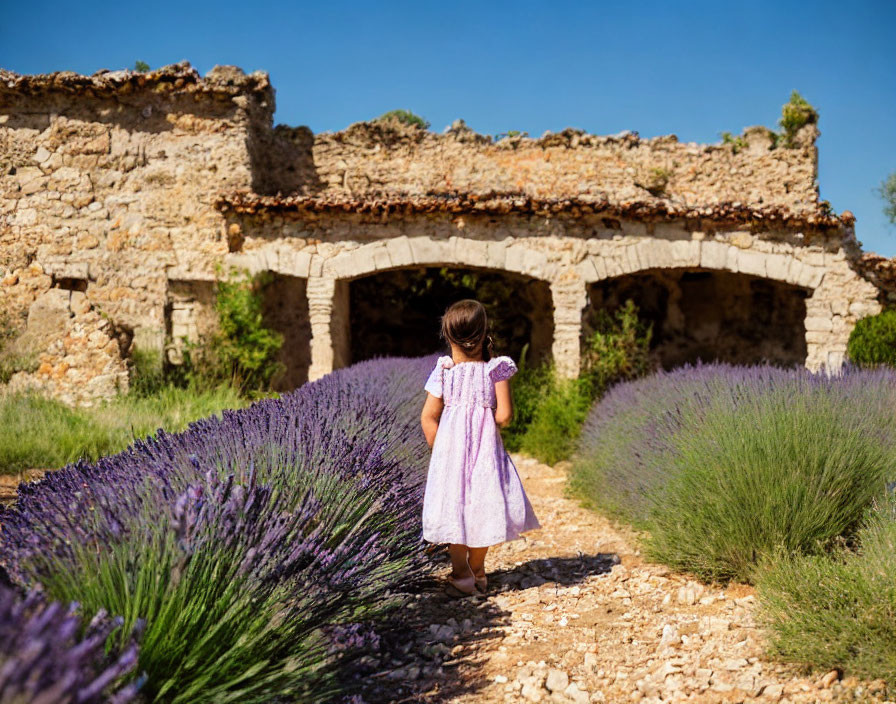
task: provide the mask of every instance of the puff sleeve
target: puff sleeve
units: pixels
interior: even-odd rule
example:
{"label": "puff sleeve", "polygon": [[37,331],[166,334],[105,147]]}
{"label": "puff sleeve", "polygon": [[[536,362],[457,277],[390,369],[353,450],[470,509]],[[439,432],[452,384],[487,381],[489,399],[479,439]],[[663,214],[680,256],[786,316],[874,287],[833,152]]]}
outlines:
{"label": "puff sleeve", "polygon": [[506,356],[499,356],[488,361],[488,373],[493,382],[496,382],[508,379],[514,375],[518,370],[516,365],[510,357]]}
{"label": "puff sleeve", "polygon": [[439,357],[424,386],[425,390],[434,396],[441,398],[443,394],[443,370],[453,365],[453,361],[449,355]]}

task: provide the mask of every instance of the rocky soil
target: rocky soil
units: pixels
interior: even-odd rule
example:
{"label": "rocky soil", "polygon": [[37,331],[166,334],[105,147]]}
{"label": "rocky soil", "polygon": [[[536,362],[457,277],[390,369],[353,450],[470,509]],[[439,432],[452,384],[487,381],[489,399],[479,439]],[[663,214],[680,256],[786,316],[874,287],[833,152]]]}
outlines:
{"label": "rocky soil", "polygon": [[46,470],[34,469],[7,475],[0,474],[0,504],[8,504],[13,502],[17,494],[17,488],[21,482],[37,481],[43,477]]}
{"label": "rocky soil", "polygon": [[884,683],[842,679],[839,672],[819,673],[767,660],[761,629],[756,628],[754,591],[746,585],[704,586],[683,575],[641,560],[634,535],[564,497],[565,466],[546,466],[530,458],[513,456],[543,528],[492,550],[487,562],[491,590],[487,596],[456,600],[446,596],[437,580],[425,585],[383,638],[379,658],[367,658],[360,676],[365,683],[366,702],[450,702],[458,704],[501,702],[879,702],[888,701]]}

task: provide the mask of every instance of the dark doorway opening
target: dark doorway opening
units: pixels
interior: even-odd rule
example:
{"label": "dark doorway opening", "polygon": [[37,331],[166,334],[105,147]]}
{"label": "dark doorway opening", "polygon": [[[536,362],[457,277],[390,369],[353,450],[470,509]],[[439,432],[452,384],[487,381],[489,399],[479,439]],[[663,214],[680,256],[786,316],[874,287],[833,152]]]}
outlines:
{"label": "dark doorway opening", "polygon": [[805,328],[807,290],[781,282],[744,274],[696,269],[655,269],[594,283],[589,288],[589,303],[582,331],[586,337],[592,333],[595,313],[601,309],[614,310],[631,298],[638,308],[640,317],[654,325],[651,352],[655,361],[666,369],[701,360],[746,364],[765,362],[787,366],[804,364],[807,355]]}
{"label": "dark doorway opening", "polygon": [[356,362],[379,356],[419,356],[446,349],[439,338],[439,320],[448,305],[460,299],[475,298],[485,305],[490,317],[496,354],[507,354],[519,361],[525,346],[527,363],[537,363],[549,357],[553,334],[553,318],[550,287],[546,282],[512,273],[468,268],[421,267],[388,271],[353,280],[349,284],[350,360]]}

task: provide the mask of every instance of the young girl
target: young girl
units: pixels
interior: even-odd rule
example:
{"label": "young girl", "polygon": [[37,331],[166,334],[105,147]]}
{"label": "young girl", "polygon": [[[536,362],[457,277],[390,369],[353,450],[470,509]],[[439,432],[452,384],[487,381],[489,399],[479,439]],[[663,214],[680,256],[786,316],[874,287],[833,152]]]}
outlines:
{"label": "young girl", "polygon": [[488,546],[516,539],[520,533],[541,527],[524,490],[516,469],[504,448],[497,426],[505,427],[513,417],[509,379],[517,370],[515,363],[507,356],[492,357],[486,310],[478,301],[468,299],[452,304],[441,318],[441,335],[450,345],[452,355],[439,358],[424,387],[428,392],[421,417],[422,428],[432,452],[425,490],[422,516],[424,540],[435,543],[448,543],[452,569],[445,589],[453,596],[469,596],[488,589],[484,563]]}

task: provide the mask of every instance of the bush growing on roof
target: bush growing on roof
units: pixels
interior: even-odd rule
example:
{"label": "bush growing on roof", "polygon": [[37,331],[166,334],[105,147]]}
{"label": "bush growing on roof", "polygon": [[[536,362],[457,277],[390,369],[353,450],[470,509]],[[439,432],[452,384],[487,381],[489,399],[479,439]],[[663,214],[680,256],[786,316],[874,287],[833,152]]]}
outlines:
{"label": "bush growing on roof", "polygon": [[401,123],[410,126],[416,126],[425,130],[429,128],[430,123],[423,118],[410,111],[401,109],[396,109],[385,113],[374,120],[374,122],[383,122],[391,120],[396,120]]}

